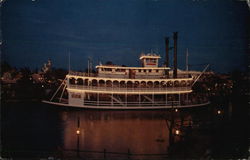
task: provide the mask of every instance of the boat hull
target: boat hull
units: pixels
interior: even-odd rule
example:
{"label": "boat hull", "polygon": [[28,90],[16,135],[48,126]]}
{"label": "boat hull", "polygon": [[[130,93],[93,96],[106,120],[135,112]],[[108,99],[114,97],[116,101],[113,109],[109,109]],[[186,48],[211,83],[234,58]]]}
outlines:
{"label": "boat hull", "polygon": [[130,107],[122,106],[102,106],[78,105],[70,105],[66,103],[53,102],[44,100],[41,102],[48,104],[64,107],[84,108],[89,109],[95,109],[112,110],[146,110],[163,109],[180,108],[187,108],[200,107],[209,105],[210,103],[209,101],[204,103],[196,104],[183,105],[167,106],[145,106],[147,107],[139,106],[128,106]]}

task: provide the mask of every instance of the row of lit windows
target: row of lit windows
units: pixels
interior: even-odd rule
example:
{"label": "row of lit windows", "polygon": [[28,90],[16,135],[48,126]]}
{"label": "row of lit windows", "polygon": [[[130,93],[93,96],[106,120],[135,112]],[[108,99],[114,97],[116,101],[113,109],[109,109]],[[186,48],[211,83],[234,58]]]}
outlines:
{"label": "row of lit windows", "polygon": [[146,59],[146,62],[149,63],[156,63],[158,61],[155,59]]}
{"label": "row of lit windows", "polygon": [[117,86],[121,85],[128,85],[139,86],[137,85],[143,86],[147,85],[148,86],[165,86],[170,87],[172,86],[179,87],[183,86],[182,87],[190,86],[192,83],[193,82],[189,80],[185,81],[186,80],[178,81],[160,81],[162,82],[156,81],[147,81],[149,82],[144,81],[138,82],[140,81],[131,82],[133,81],[124,82],[126,81],[120,81],[120,82],[116,80],[113,83],[111,80],[103,81],[105,80],[100,80],[92,79],[94,80],[84,79],[80,79],[70,78],[69,80],[69,84],[86,85],[94,85],[92,86],[104,85],[104,84]]}
{"label": "row of lit windows", "polygon": [[[154,70],[150,69],[137,69],[139,70],[135,70],[133,71],[140,72],[146,72],[144,73],[148,72],[152,73],[150,72],[155,71],[157,73],[160,71],[158,69]],[[101,71],[112,71],[112,68],[101,68]],[[115,69],[115,72],[126,72],[126,69]]]}
{"label": "row of lit windows", "polygon": [[[152,69],[147,70],[145,69],[141,70],[143,69],[139,69],[138,72],[148,72],[146,71],[151,72],[152,72]],[[154,71],[157,73],[160,71],[158,69]]]}

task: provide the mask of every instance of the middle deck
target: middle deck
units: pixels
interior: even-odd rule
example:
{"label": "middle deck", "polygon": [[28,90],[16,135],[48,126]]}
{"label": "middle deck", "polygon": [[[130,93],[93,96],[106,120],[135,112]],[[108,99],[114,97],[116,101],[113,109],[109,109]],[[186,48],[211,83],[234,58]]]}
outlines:
{"label": "middle deck", "polygon": [[87,76],[86,73],[72,72],[66,76],[68,89],[69,91],[78,92],[100,93],[104,93],[127,94],[177,94],[188,93],[192,92],[191,86],[193,82],[193,77],[173,78],[161,78],[149,79],[145,79],[139,78],[141,79],[121,78],[101,77],[97,75],[91,75]]}

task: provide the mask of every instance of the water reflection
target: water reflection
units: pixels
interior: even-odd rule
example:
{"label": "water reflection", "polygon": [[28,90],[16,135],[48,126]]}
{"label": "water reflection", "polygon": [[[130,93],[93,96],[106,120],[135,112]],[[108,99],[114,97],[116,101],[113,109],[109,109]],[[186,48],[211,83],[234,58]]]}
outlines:
{"label": "water reflection", "polygon": [[[80,150],[79,155],[83,159],[158,159],[182,159],[186,157],[197,159],[206,156],[208,152],[210,157],[235,157],[232,159],[237,159],[237,157],[245,157],[248,152],[248,138],[247,125],[238,125],[246,121],[246,117],[239,113],[239,118],[232,118],[228,117],[227,109],[220,108],[221,113],[218,115],[218,108],[213,108],[213,106],[174,110],[148,111],[117,111],[79,110],[71,108],[64,108],[38,103],[21,102],[4,104],[2,112],[2,135],[3,139],[2,142],[3,150],[2,155],[5,157],[47,157],[51,156],[63,159],[76,159],[77,153],[77,148]],[[77,147],[77,142],[78,116],[80,121],[79,147]],[[109,152],[124,153],[122,154],[112,154]],[[97,152],[80,152],[82,151],[99,151]],[[170,138],[173,142],[170,146]],[[153,156],[147,154],[159,154]],[[172,132],[168,131],[172,128]]]}
{"label": "water reflection", "polygon": [[168,149],[169,141],[169,130],[167,126],[167,121],[165,120],[169,118],[169,113],[165,111],[68,111],[61,114],[64,127],[64,149],[77,149],[77,136],[76,132],[78,128],[77,126],[78,116],[80,120],[79,150],[88,151],[104,151],[104,149],[108,152],[114,152],[127,153],[128,149],[132,154],[166,154]]}

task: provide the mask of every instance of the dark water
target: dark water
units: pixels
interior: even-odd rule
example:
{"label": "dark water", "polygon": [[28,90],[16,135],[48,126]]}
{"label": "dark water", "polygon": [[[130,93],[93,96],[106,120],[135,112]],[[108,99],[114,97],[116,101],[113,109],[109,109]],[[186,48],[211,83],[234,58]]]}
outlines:
{"label": "dark water", "polygon": [[[220,118],[214,115],[214,111],[212,106],[190,109],[184,109],[172,112],[171,110],[145,111],[111,111],[93,110],[65,108],[49,105],[38,102],[20,102],[18,103],[8,103],[2,105],[2,139],[3,155],[7,157],[48,157],[50,156],[64,158],[70,158],[83,157],[86,159],[128,159],[164,159],[167,157],[191,157],[198,158],[206,156],[206,152],[210,153],[213,149],[214,140],[216,136],[213,131],[216,126],[220,125]],[[169,125],[173,124],[172,134],[177,130],[181,130],[181,135],[173,135],[173,142],[170,143],[170,130]],[[80,135],[75,134],[79,127]]]}

